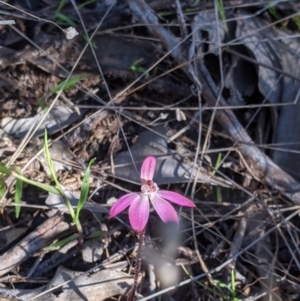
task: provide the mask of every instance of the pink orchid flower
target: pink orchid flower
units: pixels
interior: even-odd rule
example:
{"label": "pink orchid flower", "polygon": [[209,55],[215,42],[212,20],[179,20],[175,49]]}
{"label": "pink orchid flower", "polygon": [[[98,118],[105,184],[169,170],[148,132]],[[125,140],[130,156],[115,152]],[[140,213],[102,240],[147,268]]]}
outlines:
{"label": "pink orchid flower", "polygon": [[129,221],[133,230],[139,233],[143,231],[148,221],[150,208],[150,202],[163,222],[174,222],[178,224],[179,220],[176,212],[172,205],[169,202],[182,206],[191,207],[195,207],[195,204],[187,198],[175,192],[164,190],[160,190],[155,182],[153,182],[154,170],[155,172],[156,159],[152,156],[148,156],[143,162],[141,169],[141,193],[130,193],[119,198],[111,208],[109,218],[111,218],[117,215],[129,207]]}

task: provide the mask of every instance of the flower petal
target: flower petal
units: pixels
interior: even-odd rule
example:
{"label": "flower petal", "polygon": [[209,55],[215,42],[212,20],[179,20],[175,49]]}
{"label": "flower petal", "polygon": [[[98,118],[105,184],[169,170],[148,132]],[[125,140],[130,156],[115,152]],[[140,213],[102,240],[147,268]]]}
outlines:
{"label": "flower petal", "polygon": [[175,210],[171,204],[169,202],[162,198],[157,196],[155,196],[151,201],[154,208],[159,216],[162,220],[162,221],[166,223],[169,222],[174,222],[178,224],[179,223],[178,216]]}
{"label": "flower petal", "polygon": [[156,161],[155,157],[151,156],[149,156],[144,159],[141,169],[141,178],[142,182],[145,181],[152,180],[154,175],[156,163]]}
{"label": "flower petal", "polygon": [[139,232],[143,231],[148,221],[149,215],[149,207],[150,209],[148,196],[140,195],[139,194],[139,198],[135,199],[131,204],[130,208],[129,209],[129,219],[131,226],[135,231],[139,233]]}
{"label": "flower petal", "polygon": [[109,218],[111,218],[117,215],[127,208],[133,201],[140,197],[141,196],[137,193],[129,193],[119,198],[114,204],[111,208],[110,211]]}
{"label": "flower petal", "polygon": [[161,197],[169,201],[181,206],[190,207],[195,207],[195,204],[190,200],[184,196],[181,195],[175,192],[164,190],[159,190],[156,194]]}

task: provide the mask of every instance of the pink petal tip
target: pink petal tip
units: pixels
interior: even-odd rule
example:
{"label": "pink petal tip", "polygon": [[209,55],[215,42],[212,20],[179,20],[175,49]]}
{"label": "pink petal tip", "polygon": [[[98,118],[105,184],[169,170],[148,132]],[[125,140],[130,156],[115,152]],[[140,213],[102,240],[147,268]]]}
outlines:
{"label": "pink petal tip", "polygon": [[161,219],[164,223],[171,222],[178,224],[179,222],[178,216],[175,210],[171,204],[163,198],[156,196],[151,201],[154,208],[157,213]]}
{"label": "pink petal tip", "polygon": [[115,217],[117,215],[123,211],[136,199],[140,197],[140,195],[136,193],[129,193],[119,198],[110,209],[109,218]]}
{"label": "pink petal tip", "polygon": [[145,181],[152,180],[154,175],[156,163],[156,158],[152,156],[149,156],[145,158],[142,164],[141,171],[141,178],[142,182]]}
{"label": "pink petal tip", "polygon": [[195,207],[195,204],[190,200],[184,196],[175,192],[164,190],[159,190],[157,193],[157,195],[171,202],[181,206],[188,207]]}
{"label": "pink petal tip", "polygon": [[140,195],[139,198],[135,199],[132,203],[129,209],[129,220],[130,224],[134,231],[138,233],[142,232],[145,228],[149,218],[149,212],[150,210],[149,201],[147,196]]}

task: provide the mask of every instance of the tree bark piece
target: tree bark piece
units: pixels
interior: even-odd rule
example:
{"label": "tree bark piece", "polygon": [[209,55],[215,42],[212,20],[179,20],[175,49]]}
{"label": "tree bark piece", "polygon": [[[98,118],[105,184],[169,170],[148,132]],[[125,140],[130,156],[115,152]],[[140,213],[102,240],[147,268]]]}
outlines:
{"label": "tree bark piece", "polygon": [[8,251],[1,256],[0,257],[0,276],[1,276],[9,272],[16,267],[29,258],[35,253],[39,251],[56,237],[63,232],[69,229],[70,225],[66,222],[63,221],[63,213],[58,212],[52,216],[39,226],[22,240]]}

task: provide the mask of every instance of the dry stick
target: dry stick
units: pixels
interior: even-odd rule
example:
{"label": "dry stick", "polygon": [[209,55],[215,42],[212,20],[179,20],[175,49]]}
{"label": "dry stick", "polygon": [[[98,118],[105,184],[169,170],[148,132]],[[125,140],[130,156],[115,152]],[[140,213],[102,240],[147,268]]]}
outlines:
{"label": "dry stick", "polygon": [[178,21],[180,25],[181,34],[182,38],[185,38],[185,41],[188,34],[188,33],[184,16],[181,5],[180,0],[175,0],[176,2],[176,8]]}
{"label": "dry stick", "polygon": [[[231,110],[216,110],[216,118],[221,125],[234,140],[236,140],[240,151],[244,157],[255,178],[277,190],[296,203],[300,204],[300,184],[293,178],[276,165],[271,159],[264,154],[257,148],[248,134],[237,119]],[[197,86],[201,82],[202,94],[209,106],[215,106],[218,93],[217,88],[203,62],[199,62],[198,70],[195,70],[199,81],[194,81],[194,78],[189,71],[188,67],[185,63],[187,60],[182,53],[178,41],[172,34],[159,24],[157,17],[143,0],[134,0],[132,1],[126,0],[131,9],[134,16],[137,16],[153,35],[161,41],[163,45],[172,55],[178,64],[182,64],[182,69]],[[227,106],[226,102],[221,96],[219,102],[219,106]]]}
{"label": "dry stick", "polygon": [[[194,213],[192,209],[191,211],[192,220],[193,225],[193,229],[194,245],[198,259],[200,263],[201,267],[206,274],[207,272],[208,279],[211,284],[215,286],[217,290],[219,290],[219,286],[218,288],[214,283],[213,279],[206,265],[198,248],[194,224]],[[202,106],[201,95],[201,89],[199,86],[197,91],[199,102],[199,131],[198,136],[197,147],[194,164],[196,164],[196,161],[198,157],[198,153],[200,150],[201,141],[202,121],[201,123],[202,115],[201,110]],[[188,37],[186,27],[182,10],[180,4],[179,0],[176,0],[176,3],[178,18],[181,25],[181,31],[182,37],[183,37],[185,41]],[[196,185],[197,181],[197,178],[195,177],[193,185],[192,194],[194,194],[194,189]],[[188,183],[186,190],[188,190],[189,185]],[[198,168],[197,173],[201,172]]]}

